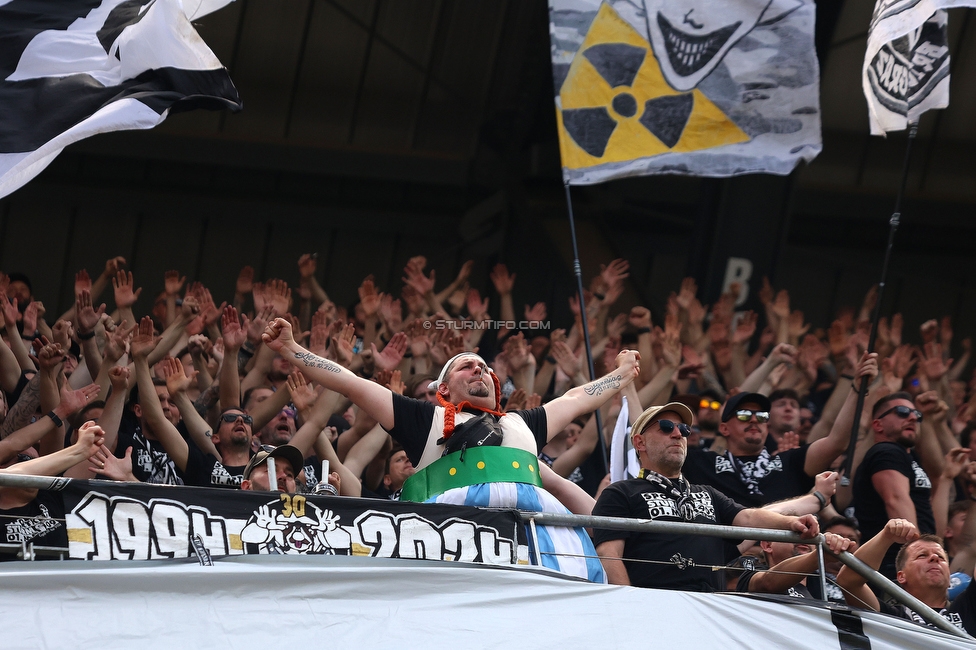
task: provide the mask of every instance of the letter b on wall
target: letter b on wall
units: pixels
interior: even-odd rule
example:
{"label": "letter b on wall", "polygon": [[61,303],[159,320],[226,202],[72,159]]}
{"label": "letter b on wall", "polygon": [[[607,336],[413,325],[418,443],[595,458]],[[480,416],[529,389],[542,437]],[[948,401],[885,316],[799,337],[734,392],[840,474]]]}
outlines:
{"label": "letter b on wall", "polygon": [[737,257],[730,257],[728,261],[725,276],[722,287],[722,293],[727,292],[731,283],[736,282],[740,284],[741,290],[735,304],[736,307],[740,306],[746,302],[749,294],[749,281],[751,277],[753,269],[753,263],[749,259]]}

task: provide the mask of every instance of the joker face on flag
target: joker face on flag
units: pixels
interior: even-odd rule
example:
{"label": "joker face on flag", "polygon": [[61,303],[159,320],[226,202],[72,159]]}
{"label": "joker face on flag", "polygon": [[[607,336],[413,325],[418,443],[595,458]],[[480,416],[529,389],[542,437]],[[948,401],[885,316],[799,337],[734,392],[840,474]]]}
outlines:
{"label": "joker face on flag", "polygon": [[199,107],[241,109],[240,100],[226,70],[192,27],[189,21],[228,4],[228,0],[0,0],[0,131],[0,198],[11,193],[42,171],[65,146],[95,134],[116,130],[151,128],[163,121],[170,111]]}
{"label": "joker face on flag", "polygon": [[550,0],[552,56],[556,91],[556,104],[564,178],[570,184],[589,184],[627,176],[666,173],[708,176],[727,176],[757,172],[787,174],[801,160],[811,161],[820,151],[819,74],[813,38],[815,8],[812,0],[604,0]]}

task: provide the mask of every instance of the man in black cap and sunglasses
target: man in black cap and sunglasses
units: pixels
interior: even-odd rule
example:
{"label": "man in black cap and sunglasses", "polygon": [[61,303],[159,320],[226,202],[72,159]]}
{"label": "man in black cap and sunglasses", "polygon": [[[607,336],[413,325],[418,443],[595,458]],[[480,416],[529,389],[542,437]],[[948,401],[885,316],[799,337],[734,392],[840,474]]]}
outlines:
{"label": "man in black cap and sunglasses", "polygon": [[[816,518],[811,515],[787,516],[770,510],[746,509],[712,487],[692,484],[682,476],[682,467],[687,456],[687,439],[693,419],[692,411],[683,403],[673,402],[645,410],[633,424],[631,438],[642,467],[638,478],[615,482],[604,490],[593,511],[593,515],[710,524],[719,524],[792,530],[806,537],[814,537],[819,531]],[[687,535],[640,533],[616,530],[594,529],[594,539],[610,583],[695,591],[716,591],[724,588],[719,572],[711,570],[738,555],[735,545],[721,538]]]}
{"label": "man in black cap and sunglasses", "polygon": [[[935,522],[930,500],[932,484],[914,448],[919,437],[923,415],[915,406],[911,395],[905,392],[896,392],[879,399],[872,411],[872,428],[876,442],[867,452],[855,473],[853,484],[853,494],[855,513],[865,539],[870,539],[882,531],[890,519],[904,519],[915,525],[921,534],[935,534]],[[893,580],[896,574],[895,559],[900,546],[896,544],[891,546],[881,564],[880,572]]]}

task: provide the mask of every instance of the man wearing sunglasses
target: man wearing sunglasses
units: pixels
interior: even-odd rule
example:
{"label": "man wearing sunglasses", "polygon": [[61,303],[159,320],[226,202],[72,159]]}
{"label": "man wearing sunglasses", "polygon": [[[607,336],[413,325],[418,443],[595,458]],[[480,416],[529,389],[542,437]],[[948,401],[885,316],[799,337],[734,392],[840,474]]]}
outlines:
{"label": "man wearing sunglasses", "polygon": [[[604,490],[593,511],[593,515],[711,524],[719,524],[792,530],[807,538],[815,536],[819,531],[816,519],[813,515],[789,516],[770,510],[745,508],[712,487],[692,484],[682,475],[682,467],[687,456],[687,439],[693,419],[692,411],[684,404],[674,402],[661,406],[650,407],[639,416],[632,427],[632,441],[642,467],[638,478],[615,482]],[[696,591],[715,591],[723,589],[721,573],[711,568],[724,565],[738,554],[735,545],[723,539],[693,535],[667,535],[600,529],[594,529],[594,540],[610,582],[616,584]]]}
{"label": "man wearing sunglasses", "polygon": [[[853,484],[853,500],[856,516],[860,524],[865,538],[872,538],[882,531],[890,519],[904,519],[915,525],[922,534],[935,534],[935,522],[930,500],[932,484],[915,450],[923,418],[908,392],[896,392],[879,399],[873,408],[871,425],[876,442],[867,452],[855,473]],[[889,548],[881,564],[880,572],[894,580],[896,572],[895,559],[900,545],[895,544]]]}

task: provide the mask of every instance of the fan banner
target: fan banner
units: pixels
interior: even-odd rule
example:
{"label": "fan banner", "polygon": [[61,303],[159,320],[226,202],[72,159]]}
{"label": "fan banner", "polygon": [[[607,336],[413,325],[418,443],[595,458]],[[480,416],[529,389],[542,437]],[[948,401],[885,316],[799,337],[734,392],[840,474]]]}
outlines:
{"label": "fan banner", "polygon": [[862,86],[868,104],[871,133],[878,136],[889,131],[904,130],[910,122],[916,123],[923,112],[932,109],[946,108],[949,103],[949,51],[947,33],[948,14],[943,9],[960,6],[976,6],[976,0],[878,0],[870,23],[865,57],[862,68]]}
{"label": "fan banner", "polygon": [[810,0],[549,0],[556,109],[564,179],[569,184],[586,185],[629,176],[668,174],[721,177],[752,173],[788,174],[801,160],[812,161],[821,150],[818,64],[814,47],[815,4]]}
{"label": "fan banner", "polygon": [[0,528],[8,542],[44,544],[48,556],[58,547],[67,547],[69,558],[85,560],[138,560],[188,558],[204,548],[212,556],[264,554],[311,555],[317,554],[430,559],[506,565],[528,564],[528,549],[524,528],[513,510],[489,510],[453,505],[404,503],[386,500],[143,484],[55,479],[52,490],[39,491],[40,510],[38,516],[0,520]]}
{"label": "fan banner", "polygon": [[189,22],[226,5],[232,0],[0,0],[0,197],[8,195],[42,172],[67,145],[99,133],[119,130],[152,128],[162,122],[172,110],[242,108],[238,94],[224,67]]}

